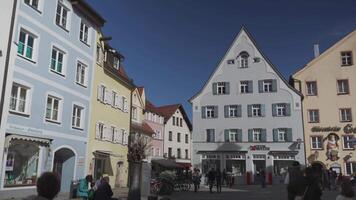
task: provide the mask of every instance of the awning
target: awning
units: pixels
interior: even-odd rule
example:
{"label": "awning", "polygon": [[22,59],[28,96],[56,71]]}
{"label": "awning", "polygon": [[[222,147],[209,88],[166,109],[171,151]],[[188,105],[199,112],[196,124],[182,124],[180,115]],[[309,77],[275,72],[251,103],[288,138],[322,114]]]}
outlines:
{"label": "awning", "polygon": [[161,165],[162,167],[169,168],[184,168],[182,167],[184,166],[180,165],[174,161],[169,159],[158,159],[156,160],[151,160],[152,163],[155,164]]}
{"label": "awning", "polygon": [[13,134],[7,136],[6,135],[5,142],[5,147],[9,147],[11,141],[17,140],[28,141],[33,142],[39,145],[39,146],[43,146],[47,147],[50,146],[52,140],[43,138],[26,136]]}
{"label": "awning", "polygon": [[246,151],[235,151],[237,150],[231,151],[213,151],[201,150],[203,151],[198,151],[197,154],[218,154],[223,153],[227,154],[225,153],[234,154],[244,154],[248,152]]}
{"label": "awning", "polygon": [[269,153],[267,154],[272,155],[297,155],[298,153],[298,151],[269,151]]}
{"label": "awning", "polygon": [[96,155],[105,156],[111,156],[116,157],[123,158],[123,155],[117,154],[111,151],[101,150],[97,150],[93,152],[94,156],[96,153]]}
{"label": "awning", "polygon": [[185,163],[177,162],[178,165],[180,165],[184,168],[190,168],[192,166],[191,163]]}

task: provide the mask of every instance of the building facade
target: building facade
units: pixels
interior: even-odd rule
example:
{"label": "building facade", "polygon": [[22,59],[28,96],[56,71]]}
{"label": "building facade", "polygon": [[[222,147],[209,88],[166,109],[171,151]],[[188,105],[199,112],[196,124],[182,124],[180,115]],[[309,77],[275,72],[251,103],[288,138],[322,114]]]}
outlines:
{"label": "building facade", "polygon": [[128,149],[128,138],[130,127],[130,114],[131,92],[134,87],[124,70],[122,63],[123,57],[117,51],[110,47],[107,43],[103,41],[103,36],[99,31],[96,43],[96,64],[94,71],[91,104],[92,113],[90,121],[90,133],[87,147],[88,151],[87,163],[89,174],[93,175],[94,179],[98,179],[104,174],[110,176],[110,185],[114,187],[127,187],[128,171],[127,155]]}
{"label": "building facade", "polygon": [[16,10],[12,35],[9,62],[9,69],[6,83],[4,105],[1,136],[4,143],[3,161],[0,174],[2,190],[6,190],[5,195],[10,195],[9,191],[22,189],[21,193],[15,192],[19,195],[24,195],[27,191],[35,188],[37,178],[43,171],[54,171],[59,173],[61,177],[61,191],[68,191],[72,180],[83,178],[86,172],[86,149],[89,132],[90,101],[92,84],[91,80],[96,44],[96,30],[103,25],[104,19],[99,15],[83,1],[70,1],[66,0],[60,1],[26,1],[17,1]]}
{"label": "building facade", "polygon": [[164,117],[164,123],[163,146],[163,156],[166,158],[170,158],[175,159],[175,162],[182,165],[184,167],[191,167],[191,133],[192,127],[189,119],[186,114],[182,105],[178,104],[169,105],[157,107],[157,111]]}
{"label": "building facade", "polygon": [[307,163],[328,169],[331,168],[337,172],[346,175],[350,175],[356,173],[356,157],[354,147],[347,141],[355,137],[356,130],[356,125],[353,118],[356,114],[356,77],[356,67],[354,59],[356,55],[356,31],[353,31],[324,52],[320,55],[316,55],[314,59],[308,63],[300,70],[293,75],[291,80],[294,84],[294,87],[304,95],[303,104],[303,115],[305,136]]}
{"label": "building facade", "polygon": [[193,111],[193,167],[201,169],[205,175],[211,168],[225,170],[234,175],[237,183],[254,183],[257,176],[263,169],[266,173],[268,183],[281,181],[277,177],[294,161],[299,161],[301,165],[305,163],[301,102],[301,95],[291,87],[278,71],[257,47],[256,43],[246,29],[242,28],[223,58],[200,91],[190,100]]}

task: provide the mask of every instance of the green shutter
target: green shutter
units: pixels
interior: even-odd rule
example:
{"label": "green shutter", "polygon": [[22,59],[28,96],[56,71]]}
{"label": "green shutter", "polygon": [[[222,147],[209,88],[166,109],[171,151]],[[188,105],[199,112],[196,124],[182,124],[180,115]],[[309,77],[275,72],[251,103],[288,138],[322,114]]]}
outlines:
{"label": "green shutter", "polygon": [[213,85],[212,89],[213,95],[216,95],[217,93],[217,83],[213,83]]}
{"label": "green shutter", "polygon": [[248,85],[247,83],[248,87],[248,93],[253,93],[253,81],[248,81]]}
{"label": "green shutter", "polygon": [[242,117],[242,106],[241,105],[237,105],[237,117]]}
{"label": "green shutter", "polygon": [[292,133],[292,129],[291,128],[287,128],[286,131],[287,138],[286,139],[287,142],[292,142],[293,140]]}
{"label": "green shutter", "polygon": [[237,142],[242,142],[242,129],[237,129]]}
{"label": "green shutter", "polygon": [[224,107],[224,114],[225,118],[229,118],[229,107],[230,106],[226,105]]}
{"label": "green shutter", "polygon": [[266,142],[267,140],[266,129],[261,129],[261,140],[262,142]]}
{"label": "green shutter", "polygon": [[248,117],[252,117],[252,105],[247,105]]}
{"label": "green shutter", "polygon": [[225,142],[229,142],[229,129],[225,129],[224,131],[224,135],[225,137],[224,136]]}
{"label": "green shutter", "polygon": [[259,93],[263,93],[263,80],[259,80],[258,83],[258,85]]}
{"label": "green shutter", "polygon": [[218,106],[214,106],[214,118],[218,118]]}
{"label": "green shutter", "polygon": [[278,80],[274,79],[272,81],[272,92],[277,92],[277,81]]}
{"label": "green shutter", "polygon": [[229,82],[225,82],[225,90],[226,94],[230,94],[230,86]]}
{"label": "green shutter", "polygon": [[272,104],[272,116],[277,116],[277,109],[276,111],[277,104]]}
{"label": "green shutter", "polygon": [[253,136],[252,129],[248,129],[248,142],[253,142]]}
{"label": "green shutter", "polygon": [[291,116],[291,105],[292,104],[288,103],[286,105],[285,103],[286,115],[287,116]]}
{"label": "green shutter", "polygon": [[261,116],[264,117],[265,115],[265,105],[263,104],[261,104]]}
{"label": "green shutter", "polygon": [[204,106],[201,107],[201,112],[202,118],[206,118],[206,107]]}
{"label": "green shutter", "polygon": [[273,140],[274,142],[278,142],[278,129],[273,129]]}

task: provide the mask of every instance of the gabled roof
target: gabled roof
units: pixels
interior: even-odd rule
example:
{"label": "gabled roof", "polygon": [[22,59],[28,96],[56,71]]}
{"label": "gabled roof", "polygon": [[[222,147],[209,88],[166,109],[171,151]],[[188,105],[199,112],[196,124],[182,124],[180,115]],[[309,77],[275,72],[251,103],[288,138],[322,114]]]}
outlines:
{"label": "gabled roof", "polygon": [[145,108],[145,112],[146,111],[157,114],[158,115],[163,117],[159,111],[157,107],[148,100],[146,100]]}
{"label": "gabled roof", "polygon": [[182,114],[184,119],[187,124],[188,128],[189,126],[190,132],[192,129],[192,125],[182,105],[180,104],[171,104],[173,105],[169,105],[157,107],[156,108],[160,115],[161,114],[164,118],[164,123],[166,123],[172,116],[176,111],[178,108]]}
{"label": "gabled roof", "polygon": [[302,72],[307,69],[316,62],[320,60],[320,59],[324,57],[331,52],[340,45],[344,43],[346,41],[351,37],[354,35],[356,35],[356,30],[354,30],[344,36],[341,40],[338,41],[321,54],[318,56],[314,58],[301,68],[292,75],[292,77],[294,77],[298,75]]}
{"label": "gabled roof", "polygon": [[272,63],[259,47],[257,44],[257,43],[250,33],[248,31],[246,27],[244,26],[243,25],[239,32],[235,37],[230,46],[227,50],[222,58],[216,67],[210,75],[208,80],[205,83],[199,92],[197,92],[194,96],[189,99],[189,102],[192,103],[192,100],[196,98],[205,88],[207,85],[211,80],[213,76],[216,72],[220,66],[221,66],[227,55],[231,50],[237,40],[242,33],[244,32],[252,42],[255,47],[259,52],[261,55],[271,67],[281,79],[288,87],[289,88],[300,96],[302,96],[303,95],[289,84],[289,83],[283,76],[279,71]]}
{"label": "gabled roof", "polygon": [[144,87],[142,86],[136,88],[138,88],[139,95],[140,93],[141,97],[144,91]]}
{"label": "gabled roof", "polygon": [[105,20],[99,13],[95,10],[84,0],[70,0],[71,4],[80,11],[81,11],[83,15],[84,15],[98,26],[101,27],[103,26],[106,21]]}

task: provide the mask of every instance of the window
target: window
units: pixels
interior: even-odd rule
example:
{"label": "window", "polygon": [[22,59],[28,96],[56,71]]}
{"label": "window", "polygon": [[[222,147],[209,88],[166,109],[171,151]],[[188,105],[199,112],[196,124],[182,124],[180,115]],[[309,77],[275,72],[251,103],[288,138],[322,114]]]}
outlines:
{"label": "window", "polygon": [[215,110],[215,106],[206,106],[206,118],[215,118],[216,117]]}
{"label": "window", "polygon": [[311,136],[311,149],[320,149],[324,148],[322,146],[322,136]]}
{"label": "window", "polygon": [[115,141],[116,127],[112,126],[111,127],[111,135],[110,133],[111,137],[111,141],[114,142]]}
{"label": "window", "polygon": [[249,65],[248,61],[249,55],[247,52],[241,52],[239,56],[240,62],[240,68],[246,68],[250,67],[247,65]]}
{"label": "window", "polygon": [[351,175],[355,173],[356,173],[356,162],[349,162],[345,163],[345,169],[346,175]]}
{"label": "window", "polygon": [[97,139],[103,139],[104,137],[104,124],[102,123],[98,123]]}
{"label": "window", "polygon": [[253,140],[251,141],[256,142],[260,142],[262,140],[261,133],[261,129],[254,129],[253,128],[252,133],[253,139],[252,137]]}
{"label": "window", "polygon": [[225,130],[225,141],[228,142],[236,142],[238,141],[237,134],[237,129],[228,129],[230,130]]}
{"label": "window", "polygon": [[72,121],[72,126],[73,128],[77,128],[82,129],[83,125],[82,122],[83,112],[84,108],[80,106],[76,105],[73,106]]}
{"label": "window", "polygon": [[217,94],[226,94],[226,83],[224,82],[218,82],[217,85]]}
{"label": "window", "polygon": [[313,110],[308,110],[309,123],[318,123],[320,119],[319,118],[319,110],[315,109],[311,109]]}
{"label": "window", "polygon": [[175,124],[175,117],[173,116],[172,119],[172,123],[174,127]]}
{"label": "window", "polygon": [[275,106],[276,111],[274,112],[276,112],[276,116],[285,116],[287,115],[286,110],[286,104],[276,104],[276,108]]}
{"label": "window", "polygon": [[287,140],[287,134],[285,129],[279,129],[277,130],[278,136],[278,141],[282,142]]}
{"label": "window", "polygon": [[67,24],[68,14],[69,10],[65,7],[62,4],[58,3],[56,11],[56,24],[61,27],[65,29],[67,29]]}
{"label": "window", "polygon": [[81,85],[85,86],[85,82],[86,78],[85,80],[87,66],[80,62],[77,63],[76,78],[76,83],[80,84]]}
{"label": "window", "polygon": [[106,99],[104,98],[107,96],[106,91],[107,93],[107,88],[103,85],[98,85],[98,94],[97,98],[100,102],[105,103]]}
{"label": "window", "polygon": [[240,81],[240,93],[251,93],[253,92],[253,88],[252,81]]}
{"label": "window", "polygon": [[215,142],[215,130],[213,129],[207,129],[206,132],[207,135],[206,140],[208,142]]}
{"label": "window", "polygon": [[272,80],[263,80],[262,83],[262,91],[264,92],[268,92],[266,93],[271,92],[273,91],[272,86]]}
{"label": "window", "polygon": [[172,131],[169,131],[169,141],[173,141],[172,138],[173,140],[173,135]]}
{"label": "window", "polygon": [[13,111],[21,113],[27,113],[28,111],[28,104],[29,88],[26,87],[18,84],[17,83],[13,83],[11,91],[10,106],[10,110]]}
{"label": "window", "polygon": [[117,71],[119,69],[120,65],[120,59],[118,57],[114,56],[113,59],[113,66]]}
{"label": "window", "polygon": [[181,142],[181,133],[177,133],[177,142]]}
{"label": "window", "polygon": [[260,104],[254,104],[252,105],[248,105],[249,109],[249,113],[250,111],[249,116],[252,117],[250,116],[255,117],[261,117],[262,115],[262,105]]}
{"label": "window", "polygon": [[172,148],[170,146],[168,149],[168,157],[171,158],[172,156]]}
{"label": "window", "polygon": [[351,108],[342,108],[344,109],[340,109],[340,122],[351,122],[352,120],[352,115]]}
{"label": "window", "polygon": [[118,104],[118,96],[116,92],[114,91],[112,91],[111,98],[111,102],[112,100],[111,105],[116,108],[117,108]]}
{"label": "window", "polygon": [[132,118],[133,120],[137,120],[138,118],[137,108],[133,106],[132,107]]}
{"label": "window", "polygon": [[96,52],[96,62],[101,65],[104,60],[104,55],[103,50],[100,44],[98,42]]}
{"label": "window", "polygon": [[233,59],[229,59],[231,60],[227,60],[227,64],[234,64],[235,62],[235,60]]}
{"label": "window", "polygon": [[179,158],[180,160],[181,156],[181,149],[179,147],[177,150],[177,158]]}
{"label": "window", "polygon": [[88,44],[89,34],[89,28],[85,23],[81,22],[80,26],[80,30],[79,39],[83,42],[87,44]]}
{"label": "window", "polygon": [[339,94],[349,94],[349,83],[347,79],[343,79],[345,80],[337,80],[338,95]]}
{"label": "window", "polygon": [[350,141],[353,137],[353,135],[344,135],[343,138],[343,149],[353,149],[353,146],[350,142],[349,144],[349,139]]}
{"label": "window", "polygon": [[63,70],[64,54],[64,52],[54,47],[52,48],[51,63],[51,67],[50,65],[51,71],[52,71],[56,72],[60,74],[62,74]]}
{"label": "window", "polygon": [[176,125],[179,126],[179,119],[180,118],[176,117]]}
{"label": "window", "polygon": [[187,143],[188,145],[189,141],[189,135],[187,134],[185,134],[185,143]]}
{"label": "window", "polygon": [[307,82],[306,83],[307,91],[307,95],[310,96],[316,96],[317,94],[317,82],[315,81],[309,81]]}
{"label": "window", "polygon": [[39,3],[38,0],[25,0],[24,2],[31,7],[37,10],[38,10]]}
{"label": "window", "polygon": [[45,120],[57,122],[59,121],[59,110],[60,104],[59,106],[60,100],[61,99],[52,96],[48,96],[47,99],[46,114],[45,118],[47,119]]}
{"label": "window", "polygon": [[224,107],[225,116],[226,118],[230,118],[241,117],[241,105],[228,105]]}
{"label": "window", "polygon": [[33,51],[36,37],[32,34],[22,29],[21,30],[19,36],[18,47],[17,51],[18,55],[20,55],[25,57],[31,60],[33,60],[33,56],[34,52]]}
{"label": "window", "polygon": [[189,155],[188,157],[189,153],[188,155],[188,149],[185,149],[185,159],[189,159]]}
{"label": "window", "polygon": [[341,52],[341,66],[349,66],[353,64],[352,52],[350,51],[344,51],[346,52]]}
{"label": "window", "polygon": [[180,119],[180,127],[184,126],[183,125],[183,121],[181,117]]}

